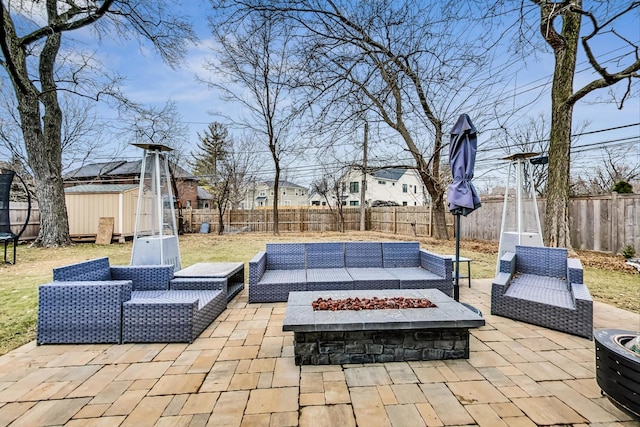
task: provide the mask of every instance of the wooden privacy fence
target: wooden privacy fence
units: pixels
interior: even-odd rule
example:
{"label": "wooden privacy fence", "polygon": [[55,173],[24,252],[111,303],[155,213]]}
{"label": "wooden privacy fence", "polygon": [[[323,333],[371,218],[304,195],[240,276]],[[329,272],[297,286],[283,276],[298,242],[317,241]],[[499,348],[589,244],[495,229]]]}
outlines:
{"label": "wooden privacy fence", "polygon": [[[611,195],[580,197],[573,197],[570,202],[570,219],[571,239],[573,248],[617,253],[629,244],[640,252],[640,194],[617,194]],[[367,210],[366,226],[368,230],[411,236],[432,236],[432,210],[428,207],[376,207]],[[279,232],[312,232],[339,231],[336,209],[332,212],[328,208],[302,207],[292,208],[284,207],[279,210]],[[498,241],[503,207],[503,198],[482,200],[482,208],[461,219],[461,238],[468,239]],[[273,210],[266,208],[253,210],[232,210],[225,213],[224,222],[227,231],[260,232],[273,232]],[[197,233],[203,221],[210,223],[212,232],[217,232],[218,214],[216,210],[204,209],[183,209],[183,217],[188,231]],[[360,229],[360,208],[346,207],[344,211],[344,231],[356,231]],[[26,203],[12,203],[10,207],[10,218],[17,231],[26,217]],[[21,238],[32,239],[37,236],[39,228],[39,210],[34,203],[28,227]],[[447,220],[450,236],[453,237],[454,216],[447,214]],[[545,200],[538,200],[541,220],[544,224]]]}
{"label": "wooden privacy fence", "polygon": [[[28,205],[26,202],[10,202],[9,209],[9,215],[11,228],[14,233],[18,233],[23,225],[27,217]],[[31,211],[29,221],[25,230],[21,237],[22,240],[30,240],[34,239],[38,236],[40,224],[40,217],[37,203],[32,203]]]}
{"label": "wooden privacy fence", "polygon": [[[576,249],[591,250],[613,253],[618,253],[629,244],[640,251],[640,194],[622,194],[612,193],[611,195],[576,197],[570,198],[570,229],[572,246]],[[503,204],[503,198],[482,200],[481,209],[461,219],[461,237],[467,239],[498,241],[500,232]],[[542,225],[544,226],[546,200],[538,200],[538,209]]]}
{"label": "wooden privacy fence", "polygon": [[[629,244],[640,252],[640,194],[617,194],[611,195],[580,197],[573,197],[570,201],[570,226],[572,247],[579,249],[617,253]],[[368,230],[411,236],[432,236],[433,227],[430,207],[417,207],[376,207],[367,210],[366,226]],[[279,228],[280,232],[331,231],[338,231],[337,214],[326,208],[301,207],[279,209]],[[482,208],[461,219],[461,238],[466,239],[498,241],[499,237],[503,207],[503,198],[499,198],[482,200]],[[256,210],[235,210],[226,212],[224,222],[228,232],[235,230],[261,232],[273,232],[273,211],[269,208]],[[218,221],[217,212],[213,210],[185,210],[184,217],[191,225],[192,230],[197,231],[202,222],[210,222],[212,232],[216,232]],[[360,208],[344,208],[344,228],[347,232],[360,230]],[[537,200],[541,221],[544,225],[545,200]],[[447,214],[447,221],[450,237],[453,237],[454,216]]]}

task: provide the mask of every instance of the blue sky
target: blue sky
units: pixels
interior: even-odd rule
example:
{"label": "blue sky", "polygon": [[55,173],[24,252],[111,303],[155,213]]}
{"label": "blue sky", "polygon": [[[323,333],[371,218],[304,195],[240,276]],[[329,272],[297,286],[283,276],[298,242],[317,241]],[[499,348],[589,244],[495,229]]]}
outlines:
{"label": "blue sky", "polygon": [[[140,47],[135,41],[119,42],[105,39],[101,47],[96,47],[98,55],[106,66],[116,70],[126,78],[123,88],[124,93],[136,102],[161,108],[169,99],[176,103],[183,122],[189,126],[188,145],[182,149],[186,152],[192,151],[198,141],[196,133],[203,132],[209,122],[217,119],[209,113],[222,110],[229,114],[243,114],[237,106],[221,100],[217,93],[197,81],[196,75],[210,76],[204,65],[205,60],[211,58],[211,38],[206,21],[208,9],[206,0],[187,0],[181,6],[180,11],[190,16],[200,40],[199,44],[188,47],[182,67],[174,69],[163,63],[156,53],[146,47]],[[638,97],[626,102],[625,110],[619,111],[613,104],[592,104],[600,96],[604,96],[606,92],[600,92],[596,95],[590,95],[583,101],[577,104],[574,111],[574,124],[586,120],[591,121],[587,131],[600,130],[640,122],[640,104]],[[529,105],[526,110],[533,117],[540,112],[549,110],[550,100],[550,82],[553,64],[552,54],[548,53],[521,67],[517,78],[510,89],[514,93],[519,93],[520,100],[543,91],[538,101]],[[613,147],[617,143],[609,141],[630,137],[640,137],[640,126],[583,136],[577,144],[587,146],[582,152],[576,149],[575,164],[584,168],[591,167],[603,152],[596,146],[601,140]],[[307,186],[314,177],[308,171],[304,173],[291,172],[290,179]],[[118,113],[102,105],[99,110],[103,120],[115,120]],[[478,160],[499,168],[494,153],[479,154]],[[593,78],[593,74],[582,72],[576,76],[576,88]],[[636,15],[625,24],[637,29],[635,41],[640,43],[640,27]],[[491,172],[483,175],[481,170],[480,177],[488,185],[495,183],[495,177]],[[640,143],[638,138],[631,142],[636,148],[632,153],[640,163]],[[603,52],[609,52],[613,45],[610,39],[599,45]],[[139,149],[130,149],[124,155],[133,157],[140,155]],[[487,133],[479,136],[479,149],[483,144],[483,138],[488,138]],[[86,38],[87,34],[77,34],[88,44],[92,38]],[[468,114],[473,118],[473,112],[461,111]],[[534,88],[529,93],[526,88]]]}
{"label": "blue sky", "polygon": [[[118,49],[110,48],[109,57],[115,59],[120,73],[127,76],[128,80],[124,88],[125,92],[135,100],[142,103],[160,105],[170,99],[176,102],[183,120],[190,128],[190,143],[193,148],[197,140],[196,132],[202,132],[207,123],[217,119],[209,112],[224,110],[228,112],[239,108],[221,100],[216,92],[197,82],[195,75],[210,75],[203,67],[204,61],[212,56],[208,46],[212,43],[206,22],[206,1],[186,2],[186,12],[192,16],[196,31],[201,40],[200,44],[189,49],[184,66],[174,70],[162,63],[155,53],[145,50],[143,55],[135,44],[131,43]],[[590,121],[587,131],[601,130],[640,122],[640,103],[637,98],[627,101],[624,109],[619,111],[614,104],[595,103],[606,92],[600,92],[588,96],[576,105],[574,112],[574,124]],[[533,117],[540,112],[549,111],[550,99],[550,82],[553,64],[552,53],[540,56],[538,61],[532,62],[521,68],[512,90],[524,97],[544,91],[537,101],[525,110]],[[603,151],[597,147],[599,142],[612,147],[620,144],[612,141],[640,135],[640,126],[582,136],[577,144],[585,148],[575,149],[574,160],[575,165],[582,168],[589,168],[602,157]],[[595,77],[591,72],[579,72],[576,77],[575,88],[579,87]],[[611,39],[605,39],[599,46],[601,51],[609,54],[615,45]],[[640,141],[636,139],[629,142],[621,141],[622,144],[634,144],[636,149],[631,152],[640,163]],[[307,185],[310,178],[308,173],[300,174],[298,178],[294,172],[291,177]],[[635,18],[627,20],[626,25],[637,26],[636,41],[640,41],[640,29]],[[495,163],[496,152],[486,154],[485,163],[492,163],[499,168]],[[495,182],[494,174],[486,173],[487,186]],[[482,138],[489,135],[480,135],[479,142],[481,148],[483,143]],[[583,61],[578,70],[586,68]],[[530,92],[526,92],[525,88],[535,88]],[[483,160],[481,152],[477,160]]]}

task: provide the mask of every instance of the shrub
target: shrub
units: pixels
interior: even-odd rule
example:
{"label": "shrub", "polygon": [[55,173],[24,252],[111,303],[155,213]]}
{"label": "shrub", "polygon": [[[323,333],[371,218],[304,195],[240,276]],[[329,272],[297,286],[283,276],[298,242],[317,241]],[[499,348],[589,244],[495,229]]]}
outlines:
{"label": "shrub", "polygon": [[622,180],[615,183],[612,189],[612,192],[616,192],[620,194],[632,194],[633,190],[632,185],[627,182]]}
{"label": "shrub", "polygon": [[627,245],[621,252],[622,256],[626,259],[630,259],[636,256],[636,252],[633,246],[629,245]]}

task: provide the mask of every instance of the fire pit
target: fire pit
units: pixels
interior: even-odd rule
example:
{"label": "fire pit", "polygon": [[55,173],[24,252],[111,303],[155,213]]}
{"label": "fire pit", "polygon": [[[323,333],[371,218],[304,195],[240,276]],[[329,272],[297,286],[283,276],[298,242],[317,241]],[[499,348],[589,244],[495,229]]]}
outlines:
{"label": "fire pit", "polygon": [[595,332],[594,337],[596,348],[596,379],[603,393],[617,406],[634,417],[640,420],[640,355],[631,344],[640,334],[636,332],[613,329],[602,329]]}
{"label": "fire pit", "polygon": [[[294,354],[296,365],[312,365],[453,359],[469,357],[469,329],[485,325],[485,321],[480,315],[435,289],[396,289],[392,290],[367,290],[290,292],[282,330],[294,332]],[[323,306],[324,310],[315,310],[314,306]],[[384,308],[375,309],[376,304]],[[351,307],[356,309],[337,309]]]}

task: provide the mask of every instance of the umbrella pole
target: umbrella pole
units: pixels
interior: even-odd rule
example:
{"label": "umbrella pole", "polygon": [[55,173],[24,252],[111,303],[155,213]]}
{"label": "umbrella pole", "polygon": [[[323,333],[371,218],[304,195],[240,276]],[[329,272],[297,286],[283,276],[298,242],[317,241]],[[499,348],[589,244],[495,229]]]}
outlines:
{"label": "umbrella pole", "polygon": [[457,303],[459,300],[459,272],[460,264],[459,260],[460,256],[460,214],[455,215],[456,219],[455,226],[456,244],[455,251],[455,259],[456,263],[455,272],[454,295],[454,299]]}

